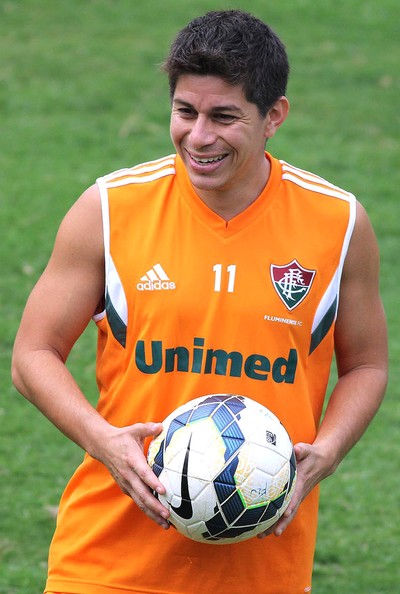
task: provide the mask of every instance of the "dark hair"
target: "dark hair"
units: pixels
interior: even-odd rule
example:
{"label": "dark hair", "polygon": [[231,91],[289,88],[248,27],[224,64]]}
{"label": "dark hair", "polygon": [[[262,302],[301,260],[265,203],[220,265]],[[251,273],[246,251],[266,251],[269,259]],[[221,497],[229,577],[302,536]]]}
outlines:
{"label": "dark hair", "polygon": [[242,86],[247,100],[257,105],[262,118],[278,99],[285,94],[289,72],[289,65],[285,47],[279,38],[270,27],[249,13],[238,10],[210,11],[203,16],[196,18],[180,31],[171,46],[169,54],[163,66],[169,77],[170,94],[173,98],[179,76],[185,74],[214,75],[221,77],[230,84]]}

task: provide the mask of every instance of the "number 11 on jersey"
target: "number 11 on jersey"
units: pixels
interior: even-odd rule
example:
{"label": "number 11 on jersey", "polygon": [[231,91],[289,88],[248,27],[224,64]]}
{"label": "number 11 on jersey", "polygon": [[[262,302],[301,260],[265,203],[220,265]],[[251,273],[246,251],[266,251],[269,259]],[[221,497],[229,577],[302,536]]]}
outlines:
{"label": "number 11 on jersey", "polygon": [[[213,270],[215,275],[214,282],[214,291],[219,292],[221,291],[222,280],[223,276],[223,264],[217,264],[213,266]],[[234,288],[236,272],[236,265],[231,264],[226,267],[226,271],[228,275],[228,285],[227,292],[233,292]]]}

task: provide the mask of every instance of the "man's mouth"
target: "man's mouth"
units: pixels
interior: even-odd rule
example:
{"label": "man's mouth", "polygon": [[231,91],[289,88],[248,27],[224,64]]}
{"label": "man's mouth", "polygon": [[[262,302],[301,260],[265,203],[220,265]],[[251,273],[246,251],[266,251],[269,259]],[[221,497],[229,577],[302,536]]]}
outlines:
{"label": "man's mouth", "polygon": [[226,157],[226,154],[216,156],[212,157],[205,157],[199,158],[201,157],[195,157],[193,154],[189,153],[192,160],[196,163],[201,166],[203,165],[207,165],[221,161]]}

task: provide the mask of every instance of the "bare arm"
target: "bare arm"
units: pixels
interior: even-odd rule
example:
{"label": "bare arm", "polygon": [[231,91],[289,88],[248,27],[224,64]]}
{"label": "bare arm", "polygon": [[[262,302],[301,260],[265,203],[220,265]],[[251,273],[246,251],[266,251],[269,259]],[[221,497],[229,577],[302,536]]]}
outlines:
{"label": "bare arm", "polygon": [[276,535],[281,534],[294,516],[300,503],[309,492],[322,480],[333,473],[344,457],[363,435],[378,409],[384,396],[387,382],[387,333],[385,316],[379,292],[379,257],[377,243],[368,218],[363,208],[357,205],[357,220],[343,271],[338,315],[335,332],[335,346],[338,371],[338,380],[329,400],[327,408],[316,438],[313,444],[300,443],[295,445],[295,449],[298,466],[298,480],[293,498],[285,513],[273,530]]}
{"label": "bare arm", "polygon": [[161,425],[156,423],[138,424],[124,428],[117,428],[110,425],[86,399],[65,364],[71,349],[89,322],[104,294],[104,256],[101,209],[97,186],[93,186],[84,193],[67,214],[59,229],[52,255],[44,272],[30,295],[23,315],[14,346],[12,371],[15,387],[66,435],[90,454],[105,464],[124,492],[130,495],[150,517],[166,528],[166,522],[159,514],[165,514],[165,508],[151,495],[149,488],[163,490],[162,485],[148,467],[143,454],[143,443],[145,438],[161,431]]}
{"label": "bare arm", "polygon": [[[87,441],[92,431],[87,431],[87,424],[101,424],[101,420],[80,391],[64,364],[72,347],[85,328],[96,309],[104,290],[103,258],[101,216],[95,190],[90,188],[77,202],[65,217],[58,232],[53,252],[45,270],[28,299],[15,342],[13,357],[13,380],[18,390],[41,410],[51,421],[74,441],[88,451],[94,446]],[[87,222],[91,219],[90,230]],[[63,400],[68,400],[68,407]]]}
{"label": "bare arm", "polygon": [[379,292],[379,257],[377,243],[365,211],[359,205],[357,215],[357,223],[344,269],[338,316],[335,334],[335,345],[338,374],[338,381],[329,400],[328,406],[314,445],[322,449],[331,464],[332,473],[346,454],[357,442],[370,424],[383,399],[387,382],[387,334],[385,314]]}

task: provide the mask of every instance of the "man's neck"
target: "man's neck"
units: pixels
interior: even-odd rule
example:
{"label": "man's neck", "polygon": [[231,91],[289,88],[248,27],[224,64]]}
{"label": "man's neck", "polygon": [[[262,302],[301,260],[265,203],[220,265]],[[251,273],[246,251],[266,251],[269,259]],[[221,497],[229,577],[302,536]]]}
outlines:
{"label": "man's neck", "polygon": [[196,192],[203,202],[213,211],[227,222],[248,208],[252,203],[256,201],[264,189],[270,176],[271,165],[268,159],[265,159],[265,167],[257,180],[253,179],[248,184],[225,189],[207,190],[194,188]]}

